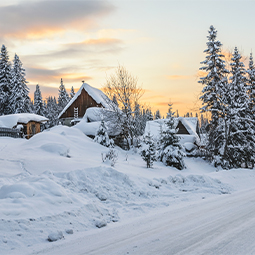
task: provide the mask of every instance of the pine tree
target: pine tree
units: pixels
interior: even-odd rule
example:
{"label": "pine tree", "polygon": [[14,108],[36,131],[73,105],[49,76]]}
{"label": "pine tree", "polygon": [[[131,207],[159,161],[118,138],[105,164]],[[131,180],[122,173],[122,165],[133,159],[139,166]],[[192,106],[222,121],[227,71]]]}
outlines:
{"label": "pine tree", "polygon": [[9,104],[9,100],[12,92],[12,87],[11,78],[12,80],[11,71],[11,65],[9,61],[9,58],[7,50],[5,46],[6,45],[2,45],[0,59],[0,115],[5,114],[11,114],[12,110]]}
{"label": "pine tree", "polygon": [[73,98],[75,94],[73,86],[72,85],[70,95],[70,99],[72,99]]}
{"label": "pine tree", "polygon": [[9,100],[9,105],[11,109],[12,113],[25,113],[32,112],[31,105],[31,101],[28,94],[29,94],[29,89],[26,84],[29,83],[26,81],[25,74],[25,70],[22,66],[22,63],[16,53],[14,59],[13,63],[11,85],[12,89],[11,94]]}
{"label": "pine tree", "polygon": [[68,103],[70,100],[70,99],[67,92],[66,93],[65,84],[64,86],[63,81],[61,77],[61,81],[58,93],[59,95],[58,99],[58,103],[59,113],[61,112]]}
{"label": "pine tree", "polygon": [[167,116],[166,129],[162,129],[160,136],[160,142],[161,146],[159,154],[159,158],[165,165],[170,166],[176,167],[177,169],[181,170],[186,167],[185,166],[183,158],[185,154],[182,150],[182,146],[179,142],[180,138],[176,135],[177,131],[175,127],[174,117],[174,113],[172,111],[172,104],[169,104],[169,108]]}
{"label": "pine tree", "polygon": [[94,142],[96,142],[104,146],[109,147],[113,147],[114,145],[114,143],[112,139],[109,139],[108,132],[107,134],[107,129],[103,120],[102,120],[100,125],[97,131],[96,132],[94,140]]}
{"label": "pine tree", "polygon": [[211,161],[221,162],[222,152],[226,142],[226,109],[227,101],[226,96],[228,93],[228,84],[226,74],[227,76],[228,71],[225,67],[225,61],[223,60],[224,56],[221,52],[221,48],[222,44],[216,40],[217,32],[213,26],[210,26],[207,45],[208,48],[204,51],[207,55],[205,61],[201,62],[204,66],[199,69],[207,73],[206,77],[201,77],[199,82],[205,86],[202,91],[203,95],[199,98],[202,100],[202,105],[201,112],[207,112],[211,114],[211,118],[209,126],[208,137],[208,143],[206,147],[210,157]]}
{"label": "pine tree", "polygon": [[143,150],[141,151],[141,155],[144,161],[146,161],[147,165],[147,168],[151,168],[153,166],[153,162],[156,161],[156,147],[151,135],[150,132],[146,135],[145,134],[144,141]]}
{"label": "pine tree", "polygon": [[253,164],[253,155],[255,151],[254,132],[253,115],[250,108],[249,100],[247,92],[247,81],[245,76],[246,72],[244,65],[240,60],[242,58],[237,48],[235,46],[231,64],[230,62],[231,70],[231,74],[229,87],[228,100],[228,112],[227,119],[228,129],[226,143],[224,153],[224,158],[227,164],[224,168],[240,167],[244,163],[247,167],[249,162]]}
{"label": "pine tree", "polygon": [[39,86],[37,83],[36,88],[36,89],[34,93],[34,113],[39,115],[43,116],[45,115],[45,111],[44,104],[42,98],[41,91]]}

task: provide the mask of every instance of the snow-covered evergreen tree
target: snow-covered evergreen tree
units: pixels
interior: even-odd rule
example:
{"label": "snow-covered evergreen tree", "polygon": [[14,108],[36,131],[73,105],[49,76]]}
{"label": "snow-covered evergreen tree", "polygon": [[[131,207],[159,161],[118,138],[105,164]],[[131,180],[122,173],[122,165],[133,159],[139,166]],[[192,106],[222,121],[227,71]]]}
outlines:
{"label": "snow-covered evergreen tree", "polygon": [[46,110],[44,106],[44,104],[42,98],[41,91],[39,86],[37,83],[36,88],[36,89],[34,93],[34,113],[39,115],[44,116],[45,114],[45,110]]}
{"label": "snow-covered evergreen tree", "polygon": [[231,74],[229,87],[228,100],[228,108],[227,123],[228,129],[226,143],[224,153],[223,153],[225,161],[227,162],[226,168],[239,167],[243,164],[253,163],[253,165],[254,160],[253,156],[255,151],[254,134],[254,127],[253,116],[250,108],[248,95],[247,92],[247,81],[245,76],[246,72],[243,62],[240,61],[242,57],[239,53],[238,49],[235,47],[232,59],[231,66]]}
{"label": "snow-covered evergreen tree", "polygon": [[31,106],[31,102],[28,93],[29,95],[29,89],[26,84],[29,83],[26,81],[25,74],[25,70],[22,66],[22,63],[16,53],[13,62],[13,66],[11,74],[12,74],[11,85],[12,90],[9,99],[9,105],[11,109],[12,113],[25,113],[32,112]]}
{"label": "snow-covered evergreen tree", "polygon": [[12,77],[11,72],[11,63],[9,62],[9,58],[7,48],[3,44],[1,48],[0,61],[0,115],[5,114],[11,114],[13,111],[10,106],[9,101],[12,91],[12,85],[11,81]]}
{"label": "snow-covered evergreen tree", "polygon": [[47,123],[48,127],[50,127],[54,126],[58,124],[58,106],[55,97],[49,96],[47,99],[47,100],[46,117],[50,120]]}
{"label": "snow-covered evergreen tree", "polygon": [[253,59],[252,53],[250,53],[249,63],[249,67],[247,71],[248,77],[247,83],[248,85],[248,94],[250,103],[250,107],[252,111],[254,119],[255,121],[255,69]]}
{"label": "snow-covered evergreen tree", "polygon": [[156,147],[152,136],[149,131],[149,133],[148,134],[144,136],[144,143],[143,148],[141,152],[141,155],[144,161],[146,161],[147,164],[147,168],[151,168],[153,166],[153,162],[156,161]]}
{"label": "snow-covered evergreen tree", "polygon": [[228,93],[228,84],[226,74],[227,76],[228,71],[225,67],[225,61],[223,60],[224,56],[221,52],[221,48],[222,44],[216,39],[217,35],[217,32],[213,26],[210,26],[207,45],[208,48],[204,51],[207,55],[205,60],[201,62],[204,66],[199,69],[205,71],[207,75],[205,77],[201,77],[199,82],[205,86],[202,91],[203,95],[199,98],[202,100],[202,105],[201,112],[207,112],[211,114],[211,118],[209,126],[208,136],[208,140],[207,149],[210,155],[211,160],[214,161],[217,157],[217,161],[221,161],[222,150],[225,145],[226,141],[226,111],[227,101],[226,96]]}
{"label": "snow-covered evergreen tree", "polygon": [[61,112],[68,103],[70,100],[70,99],[67,92],[66,93],[65,85],[63,83],[62,77],[61,79],[60,86],[58,92],[58,104],[59,112]]}
{"label": "snow-covered evergreen tree", "polygon": [[102,120],[100,125],[97,131],[96,132],[94,140],[94,142],[96,142],[104,146],[109,147],[113,147],[114,145],[114,144],[113,140],[109,138],[107,131],[107,129],[103,120]]}
{"label": "snow-covered evergreen tree", "polygon": [[161,147],[159,153],[159,160],[163,162],[165,165],[170,166],[176,167],[177,169],[181,170],[186,167],[185,166],[183,158],[186,155],[183,151],[182,145],[180,143],[180,138],[176,135],[177,131],[175,127],[174,117],[174,113],[172,111],[172,104],[169,104],[169,109],[167,115],[166,129],[162,129],[160,136],[160,143]]}
{"label": "snow-covered evergreen tree", "polygon": [[70,99],[72,99],[73,98],[75,94],[73,86],[72,85],[70,95]]}
{"label": "snow-covered evergreen tree", "polygon": [[154,119],[161,119],[161,114],[159,110],[157,110],[155,114]]}
{"label": "snow-covered evergreen tree", "polygon": [[146,109],[146,115],[147,121],[153,120],[153,116],[152,112],[150,108]]}

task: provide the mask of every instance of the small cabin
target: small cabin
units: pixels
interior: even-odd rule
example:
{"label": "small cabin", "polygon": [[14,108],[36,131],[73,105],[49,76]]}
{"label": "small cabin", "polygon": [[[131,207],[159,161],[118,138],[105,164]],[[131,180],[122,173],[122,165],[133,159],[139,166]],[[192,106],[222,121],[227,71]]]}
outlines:
{"label": "small cabin", "polygon": [[78,122],[82,119],[85,114],[87,109],[93,107],[106,108],[108,107],[108,103],[106,101],[107,97],[102,91],[98,89],[93,87],[86,83],[83,83],[80,89],[65,107],[61,112],[58,117],[59,121],[63,124],[69,126]]}
{"label": "small cabin", "polygon": [[29,139],[30,138],[34,135],[40,132],[41,132],[41,125],[49,120],[46,117],[31,113],[20,113],[18,114],[13,114],[0,116],[0,136],[22,137]]}

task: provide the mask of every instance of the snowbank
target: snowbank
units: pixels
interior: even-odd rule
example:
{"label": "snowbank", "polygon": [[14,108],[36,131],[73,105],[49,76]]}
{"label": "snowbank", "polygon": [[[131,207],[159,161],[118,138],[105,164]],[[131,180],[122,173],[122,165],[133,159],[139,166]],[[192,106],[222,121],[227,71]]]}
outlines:
{"label": "snowbank", "polygon": [[46,130],[28,140],[7,138],[0,138],[0,229],[0,236],[1,254],[22,254],[32,253],[36,244],[49,245],[49,241],[63,242],[71,237],[69,233],[73,233],[73,238],[78,232],[87,231],[95,231],[99,228],[104,228],[133,217],[142,216],[149,212],[169,206],[173,207],[183,203],[203,200],[218,195],[230,194],[236,189],[246,189],[255,185],[255,172],[239,169],[231,171],[218,171],[201,159],[185,158],[187,168],[182,171],[166,166],[159,162],[155,162],[154,168],[148,169],[139,155],[116,148],[118,155],[118,160],[114,168],[102,162],[101,153],[105,153],[108,149],[93,141],[77,128],[62,126],[57,126],[49,130]]}

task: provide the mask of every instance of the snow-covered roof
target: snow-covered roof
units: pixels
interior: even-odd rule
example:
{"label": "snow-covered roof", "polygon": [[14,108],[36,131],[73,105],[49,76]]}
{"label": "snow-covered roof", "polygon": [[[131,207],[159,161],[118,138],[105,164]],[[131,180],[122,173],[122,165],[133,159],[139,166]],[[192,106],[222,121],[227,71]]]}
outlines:
{"label": "snow-covered roof", "polygon": [[102,108],[96,107],[91,107],[87,109],[83,118],[83,119],[87,120],[87,122],[101,121],[102,117],[103,119],[102,114],[103,114],[102,112]]}
{"label": "snow-covered roof", "polygon": [[40,122],[44,122],[48,121],[48,118],[32,113],[20,113],[18,114],[13,114],[0,116],[0,127],[3,127],[12,128],[18,124],[19,123],[26,124],[31,121]]}
{"label": "snow-covered roof", "polygon": [[200,139],[196,131],[197,124],[198,122],[198,118],[196,117],[180,117],[178,118],[179,120],[184,126],[187,130],[189,134],[195,136],[196,140],[196,141],[199,145],[200,141]]}
{"label": "snow-covered roof", "polygon": [[[195,140],[197,144],[200,144],[200,139],[196,131],[197,121],[198,123],[198,118],[194,117],[180,117],[174,119],[174,124],[176,128],[179,122],[181,122],[187,130],[189,134],[189,135],[182,134],[178,134],[178,136],[182,137],[182,142],[186,142],[187,138],[188,139],[190,143],[190,138],[192,141]],[[147,121],[145,132],[146,133],[150,132],[154,137],[158,137],[159,136],[160,128],[160,124],[163,125],[168,120],[166,119],[157,119],[159,120]],[[191,136],[194,138],[189,137],[187,136]]]}
{"label": "snow-covered roof", "polygon": [[84,83],[83,83],[79,90],[75,95],[69,102],[61,112],[58,116],[59,119],[63,113],[67,110],[78,97],[81,93],[83,89],[98,103],[96,104],[102,104],[103,107],[108,108],[109,106],[107,102],[106,101],[107,96],[100,90],[89,85],[90,84]]}

